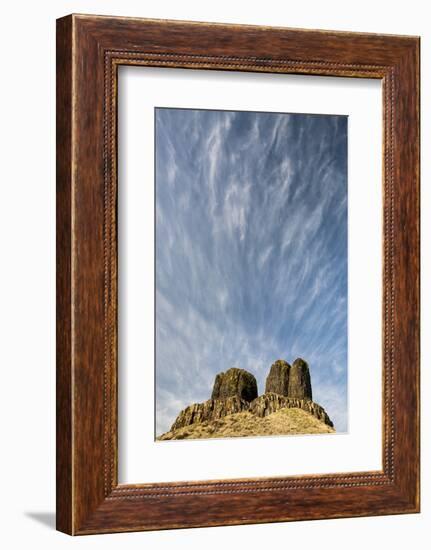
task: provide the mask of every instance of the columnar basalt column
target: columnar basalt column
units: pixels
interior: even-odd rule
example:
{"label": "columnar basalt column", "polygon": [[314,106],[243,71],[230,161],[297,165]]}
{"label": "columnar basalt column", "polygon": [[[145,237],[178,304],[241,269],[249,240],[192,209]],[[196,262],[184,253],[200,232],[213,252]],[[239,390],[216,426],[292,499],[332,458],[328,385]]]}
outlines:
{"label": "columnar basalt column", "polygon": [[311,379],[308,364],[303,359],[299,358],[294,361],[290,370],[289,380],[288,395],[289,397],[303,399],[312,399]]}
{"label": "columnar basalt column", "polygon": [[282,360],[276,360],[272,365],[269,373],[266,380],[265,393],[275,393],[284,396],[288,396],[289,380],[290,371],[291,367],[286,361]]}

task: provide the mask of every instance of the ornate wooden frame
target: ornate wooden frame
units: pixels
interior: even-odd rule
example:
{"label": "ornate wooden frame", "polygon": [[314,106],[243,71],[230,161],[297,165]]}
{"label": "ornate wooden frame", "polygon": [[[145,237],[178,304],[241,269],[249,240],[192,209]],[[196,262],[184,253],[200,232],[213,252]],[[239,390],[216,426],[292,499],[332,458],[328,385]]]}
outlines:
{"label": "ornate wooden frame", "polygon": [[[108,17],[70,15],[57,21],[57,529],[70,534],[79,534],[388,514],[419,512],[419,38],[413,37]],[[117,66],[126,64],[132,65],[343,76],[381,79],[383,84],[384,165],[383,184],[384,201],[383,324],[383,471],[200,482],[119,485],[117,478],[117,343],[116,162],[116,112]]]}

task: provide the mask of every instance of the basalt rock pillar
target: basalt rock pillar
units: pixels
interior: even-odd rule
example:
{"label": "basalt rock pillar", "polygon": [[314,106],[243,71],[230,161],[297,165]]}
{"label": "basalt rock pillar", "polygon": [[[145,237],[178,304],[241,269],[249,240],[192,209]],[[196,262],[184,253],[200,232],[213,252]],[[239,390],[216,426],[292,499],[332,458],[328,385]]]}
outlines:
{"label": "basalt rock pillar", "polygon": [[290,370],[289,378],[288,395],[289,397],[301,399],[312,399],[312,392],[310,374],[308,364],[303,359],[299,358],[294,361]]}
{"label": "basalt rock pillar", "polygon": [[288,396],[289,384],[290,371],[291,367],[286,361],[282,360],[276,360],[272,365],[269,373],[266,380],[265,393],[275,393],[284,396]]}

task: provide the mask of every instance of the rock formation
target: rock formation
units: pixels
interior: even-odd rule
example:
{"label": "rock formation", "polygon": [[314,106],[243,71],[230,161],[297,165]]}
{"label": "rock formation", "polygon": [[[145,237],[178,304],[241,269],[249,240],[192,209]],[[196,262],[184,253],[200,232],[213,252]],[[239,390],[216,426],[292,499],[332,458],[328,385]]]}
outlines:
{"label": "rock formation", "polygon": [[291,367],[286,361],[282,360],[277,360],[271,365],[270,371],[266,380],[265,393],[275,393],[284,396],[288,396],[289,380],[290,371]]}
{"label": "rock formation", "polygon": [[299,358],[294,361],[290,370],[288,392],[287,396],[302,399],[312,399],[312,392],[310,374],[308,364],[303,359]]}
{"label": "rock formation", "polygon": [[[328,433],[334,431],[333,424],[325,410],[312,400],[312,393],[310,371],[307,363],[299,357],[290,365],[285,361],[280,359],[274,362],[266,379],[265,394],[258,397],[256,378],[250,373],[240,368],[232,368],[216,375],[211,398],[205,402],[192,404],[179,413],[169,432],[158,437],[158,439],[178,439],[198,437],[229,437],[245,435],[254,435],[251,430],[267,435],[285,433]],[[259,424],[260,420],[271,416],[274,421]],[[302,413],[288,413],[288,409],[301,409]],[[199,426],[203,427],[190,432],[186,427]],[[303,415],[301,423],[297,423],[299,414]],[[238,431],[234,433],[236,424]],[[307,425],[307,418],[311,419]]]}
{"label": "rock formation", "polygon": [[227,399],[225,398],[236,396],[249,402],[256,398],[258,394],[257,389],[257,383],[255,377],[247,371],[237,368],[231,368],[225,372],[217,374],[215,379],[211,399]]}

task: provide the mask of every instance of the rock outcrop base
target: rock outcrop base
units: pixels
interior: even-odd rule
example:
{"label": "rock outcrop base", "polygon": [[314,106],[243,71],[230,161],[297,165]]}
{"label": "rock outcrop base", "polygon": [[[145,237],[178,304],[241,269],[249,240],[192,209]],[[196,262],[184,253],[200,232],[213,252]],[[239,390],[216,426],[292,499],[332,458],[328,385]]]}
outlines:
{"label": "rock outcrop base", "polygon": [[267,393],[260,396],[251,402],[248,410],[253,414],[260,417],[264,417],[285,408],[299,408],[311,414],[319,420],[333,428],[333,424],[323,407],[308,399],[302,399],[286,397],[273,393]]}
{"label": "rock outcrop base", "polygon": [[256,416],[262,418],[284,408],[299,408],[311,414],[319,420],[333,428],[333,424],[323,407],[307,399],[290,398],[273,393],[268,393],[260,396],[249,403],[245,400],[241,399],[237,396],[230,397],[222,400],[218,399],[211,399],[204,402],[191,405],[182,410],[173,424],[170,431],[174,431],[178,429],[192,424],[217,420],[231,414],[247,411]]}
{"label": "rock outcrop base", "polygon": [[333,434],[335,430],[308,413],[298,408],[283,408],[278,411],[261,418],[254,415],[247,411],[231,414],[217,420],[193,424],[161,435],[158,439],[162,441],[175,440],[186,440],[207,439],[279,436],[286,436],[302,434]]}
{"label": "rock outcrop base", "polygon": [[237,396],[233,396],[225,399],[210,399],[203,403],[196,403],[189,406],[182,410],[171,427],[171,431],[193,424],[208,421],[216,420],[228,415],[244,411],[249,409],[249,402]]}

